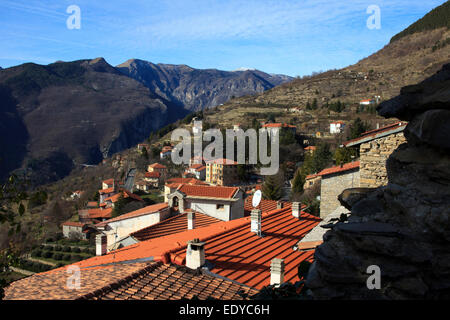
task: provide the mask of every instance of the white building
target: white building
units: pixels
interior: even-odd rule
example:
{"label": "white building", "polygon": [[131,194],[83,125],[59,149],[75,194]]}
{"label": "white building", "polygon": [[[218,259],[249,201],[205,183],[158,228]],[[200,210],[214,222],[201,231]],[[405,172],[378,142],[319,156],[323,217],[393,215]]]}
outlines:
{"label": "white building", "polygon": [[332,122],[330,125],[330,133],[335,134],[343,132],[343,131],[345,127],[345,123],[341,122],[343,121],[338,121],[336,122]]}
{"label": "white building", "polygon": [[240,188],[236,187],[210,186],[181,184],[174,192],[168,195],[169,207],[178,207],[178,209],[182,214],[187,209],[202,213],[224,221],[228,221],[244,217],[244,193]]}
{"label": "white building", "polygon": [[109,251],[117,248],[117,244],[122,239],[129,236],[131,233],[155,224],[170,217],[170,209],[167,203],[158,203],[160,204],[151,205],[135,211],[130,212],[108,220],[102,222],[95,225],[97,229],[107,236],[107,247]]}

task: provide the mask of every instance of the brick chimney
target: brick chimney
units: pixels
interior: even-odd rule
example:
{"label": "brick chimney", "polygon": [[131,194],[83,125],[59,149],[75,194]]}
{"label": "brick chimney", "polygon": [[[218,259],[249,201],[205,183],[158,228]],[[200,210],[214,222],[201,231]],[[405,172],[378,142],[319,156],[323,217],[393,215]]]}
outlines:
{"label": "brick chimney", "polygon": [[277,209],[282,209],[283,207],[283,202],[279,201],[277,201]]}
{"label": "brick chimney", "polygon": [[107,252],[107,236],[104,234],[101,233],[96,235],[95,244],[96,242],[96,255],[99,256],[105,255]]}
{"label": "brick chimney", "polygon": [[195,212],[191,211],[187,213],[187,217],[188,229],[189,230],[195,229]]}
{"label": "brick chimney", "polygon": [[253,232],[260,236],[262,235],[261,228],[262,213],[260,209],[253,209],[251,212],[251,232]]}
{"label": "brick chimney", "polygon": [[186,256],[186,267],[196,270],[205,264],[205,259],[204,242],[200,242],[200,240],[196,238],[196,239],[188,241]]}
{"label": "brick chimney", "polygon": [[300,202],[293,202],[292,205],[292,215],[296,218],[300,218],[301,204]]}
{"label": "brick chimney", "polygon": [[271,266],[270,268],[271,272],[271,276],[270,285],[274,285],[277,286],[281,285],[284,281],[284,259],[274,258],[271,262]]}

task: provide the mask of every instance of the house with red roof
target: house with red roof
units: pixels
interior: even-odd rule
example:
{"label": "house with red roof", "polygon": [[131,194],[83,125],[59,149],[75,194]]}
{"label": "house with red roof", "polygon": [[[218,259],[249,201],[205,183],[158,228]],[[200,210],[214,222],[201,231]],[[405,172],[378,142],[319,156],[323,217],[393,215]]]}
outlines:
{"label": "house with red roof", "polygon": [[113,249],[116,249],[120,246],[125,246],[129,244],[122,241],[132,233],[160,222],[168,218],[172,214],[167,203],[159,203],[142,208],[95,224],[95,227],[101,232],[106,235],[106,243],[108,252]]}
{"label": "house with red roof", "polygon": [[147,169],[148,172],[158,172],[160,175],[160,179],[165,180],[167,175],[167,168],[166,166],[159,163],[152,163],[154,164],[150,164]]}
{"label": "house with red roof", "polygon": [[344,142],[342,146],[349,148],[359,148],[360,159],[360,187],[379,187],[388,183],[388,179],[386,167],[386,162],[388,158],[397,147],[406,142],[403,131],[404,131],[408,123],[403,121],[399,122],[396,122],[386,126],[365,132],[360,137]]}
{"label": "house with red roof", "polygon": [[198,185],[208,185],[208,184],[202,181],[195,178],[189,178],[185,177],[187,178],[174,178],[168,179],[165,185],[164,190],[164,201],[168,203],[168,195],[174,192],[181,184]]}
{"label": "house with red roof", "polygon": [[[275,209],[264,213],[259,209],[253,209],[250,217],[245,217],[231,221],[216,222],[200,228],[187,229],[181,232],[166,234],[159,232],[160,237],[152,237],[126,247],[118,249],[108,253],[103,248],[101,239],[106,236],[98,234],[98,244],[99,254],[95,257],[75,263],[82,271],[114,265],[129,265],[136,262],[145,263],[161,262],[167,265],[190,268],[217,278],[229,280],[238,285],[244,285],[257,291],[270,284],[278,285],[285,282],[295,282],[299,280],[297,269],[299,264],[303,261],[313,262],[315,246],[311,245],[303,250],[299,250],[294,246],[320,223],[321,219],[306,213],[300,209],[301,205],[297,202],[279,209]],[[59,270],[55,269],[43,274],[42,277],[52,278]],[[44,286],[53,281],[43,281]],[[107,278],[109,273],[103,273]],[[14,291],[14,285],[10,290]]]}
{"label": "house with red roof", "polygon": [[320,217],[323,219],[336,210],[341,210],[347,212],[349,211],[343,207],[342,207],[337,197],[346,189],[360,186],[360,161],[356,161],[324,169],[315,175],[320,176],[321,182],[320,209]]}
{"label": "house with red roof", "polygon": [[176,190],[167,196],[169,205],[170,207],[179,209],[177,210],[182,213],[189,209],[198,212],[203,213],[221,220],[226,221],[237,219],[244,216],[244,193],[240,188],[236,187],[213,186],[201,185],[180,184]]}
{"label": "house with red roof", "polygon": [[194,164],[186,169],[183,175],[184,175],[184,177],[192,176],[199,180],[205,180],[206,176],[206,166],[201,164]]}
{"label": "house with red roof", "polygon": [[345,127],[345,123],[342,121],[335,121],[330,123],[330,132],[331,134],[335,134],[342,133],[344,131]]}
{"label": "house with red roof", "polygon": [[160,158],[163,159],[170,157],[173,150],[173,147],[171,146],[164,146],[161,151],[160,154]]}

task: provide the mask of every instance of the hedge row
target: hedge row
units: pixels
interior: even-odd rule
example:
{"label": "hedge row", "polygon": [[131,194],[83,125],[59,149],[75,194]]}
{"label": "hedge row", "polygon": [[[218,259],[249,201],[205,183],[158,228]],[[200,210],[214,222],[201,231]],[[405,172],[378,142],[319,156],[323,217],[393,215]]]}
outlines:
{"label": "hedge row", "polygon": [[52,269],[52,266],[37,262],[21,259],[19,261],[18,267],[29,271],[36,272],[43,272]]}
{"label": "hedge row", "polygon": [[60,261],[60,260],[69,261],[78,261],[83,260],[83,256],[76,254],[65,254],[58,252],[46,251],[36,250],[32,252],[32,256],[35,257],[40,257],[57,260]]}

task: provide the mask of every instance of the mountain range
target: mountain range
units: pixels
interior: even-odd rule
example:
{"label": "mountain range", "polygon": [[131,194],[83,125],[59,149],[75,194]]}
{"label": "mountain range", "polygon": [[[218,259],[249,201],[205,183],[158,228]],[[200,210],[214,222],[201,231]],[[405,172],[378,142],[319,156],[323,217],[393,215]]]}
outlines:
{"label": "mountain range", "polygon": [[232,97],[261,92],[292,79],[286,76],[270,75],[257,70],[238,71],[232,72],[213,69],[201,70],[184,65],[155,64],[141,60],[130,60],[114,68],[102,58],[68,62],[58,61],[48,65],[28,63],[0,70],[0,166],[0,179],[4,179],[13,170],[22,167],[41,183],[56,180],[70,173],[74,166],[81,164],[95,164],[112,154],[130,147],[148,137],[151,132],[183,117],[192,111],[212,107],[223,103]]}

